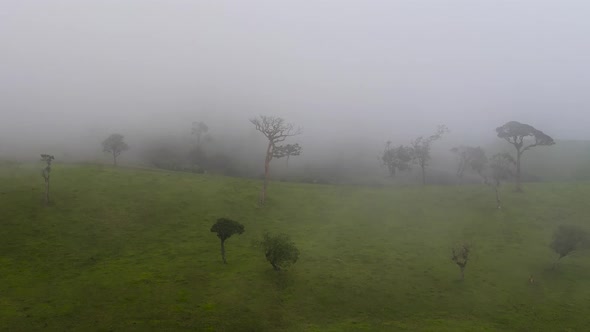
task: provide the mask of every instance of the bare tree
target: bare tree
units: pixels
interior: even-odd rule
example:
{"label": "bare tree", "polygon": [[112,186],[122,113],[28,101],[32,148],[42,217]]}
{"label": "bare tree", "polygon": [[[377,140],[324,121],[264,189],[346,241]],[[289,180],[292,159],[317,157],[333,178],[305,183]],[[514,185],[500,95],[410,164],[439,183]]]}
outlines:
{"label": "bare tree", "polygon": [[425,137],[421,136],[414,140],[411,144],[413,154],[414,162],[418,164],[421,168],[422,174],[422,183],[426,185],[426,174],[425,170],[427,165],[431,158],[431,144],[435,141],[440,139],[444,134],[449,132],[449,129],[444,125],[439,125],[435,133],[429,137]]}
{"label": "bare tree", "polygon": [[264,181],[259,203],[264,204],[266,199],[266,195],[269,179],[270,163],[273,158],[275,149],[277,148],[277,144],[284,141],[289,137],[298,135],[302,133],[301,128],[295,128],[291,123],[286,123],[284,119],[279,117],[259,115],[259,117],[251,119],[250,122],[254,125],[256,130],[260,132],[267,138],[268,142],[264,166]]}
{"label": "bare tree", "polygon": [[46,154],[42,154],[41,156],[41,160],[45,162],[46,164],[42,171],[42,177],[44,178],[45,186],[45,204],[49,204],[49,185],[50,181],[51,165],[53,160],[55,159],[53,155]]}
{"label": "bare tree", "polygon": [[[522,192],[521,181],[521,157],[524,152],[536,146],[549,146],[555,144],[554,140],[551,137],[529,125],[515,121],[511,121],[498,128],[496,128],[497,136],[504,139],[515,147],[516,151],[516,174],[515,178],[516,182],[516,192]],[[530,143],[529,145],[525,145],[525,138],[530,137],[534,138],[534,142]]]}
{"label": "bare tree", "polygon": [[113,162],[114,166],[117,166],[117,159],[120,154],[125,151],[129,149],[129,147],[124,141],[124,136],[120,134],[112,134],[102,142],[103,150],[105,152],[111,153],[113,157]]}
{"label": "bare tree", "polygon": [[468,262],[471,249],[470,245],[464,243],[459,246],[455,248],[452,248],[452,255],[451,259],[460,269],[460,277],[463,282],[464,278],[464,272]]}

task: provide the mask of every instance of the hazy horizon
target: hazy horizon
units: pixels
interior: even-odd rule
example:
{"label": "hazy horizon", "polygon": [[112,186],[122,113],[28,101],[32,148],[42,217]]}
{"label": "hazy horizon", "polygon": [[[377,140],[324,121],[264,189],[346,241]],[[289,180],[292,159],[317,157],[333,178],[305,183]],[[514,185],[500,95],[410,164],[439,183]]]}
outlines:
{"label": "hazy horizon", "polygon": [[248,119],[261,114],[281,116],[306,130],[300,139],[310,150],[331,142],[383,142],[390,139],[402,145],[415,137],[431,133],[437,124],[447,124],[455,141],[494,142],[494,128],[512,119],[531,124],[557,139],[590,140],[587,125],[590,121],[588,92],[590,44],[585,42],[590,32],[590,23],[585,17],[590,5],[583,1],[477,1],[373,1],[365,2],[343,1],[248,1],[164,1],[4,1],[0,6],[0,37],[3,41],[0,56],[0,150],[12,150],[21,142],[36,144],[99,140],[111,132],[120,132],[132,140],[137,132],[160,134],[188,132],[192,121],[206,121],[217,137],[229,133],[255,135]]}

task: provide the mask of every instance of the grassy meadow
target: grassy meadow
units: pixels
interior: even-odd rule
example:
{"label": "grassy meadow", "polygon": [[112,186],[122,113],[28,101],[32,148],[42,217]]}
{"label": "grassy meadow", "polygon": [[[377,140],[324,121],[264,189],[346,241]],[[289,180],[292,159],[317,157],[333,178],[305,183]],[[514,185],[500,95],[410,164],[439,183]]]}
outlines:
{"label": "grassy meadow", "polygon": [[[590,320],[590,253],[580,252],[564,259],[556,270],[550,269],[556,256],[549,247],[554,228],[561,223],[590,227],[590,183],[543,183],[526,185],[524,194],[513,193],[511,185],[502,187],[503,210],[496,210],[493,190],[483,185],[376,187],[318,185],[272,182],[266,207],[256,205],[261,182],[246,179],[89,165],[56,165],[53,169],[51,183],[51,206],[42,205],[43,181],[37,166],[4,165],[0,169],[0,329],[7,331],[477,331],[588,331]],[[254,243],[265,231],[287,233],[302,252],[298,261],[289,271],[275,272]],[[246,225],[246,232],[226,241],[228,265],[222,265],[218,239],[209,229],[218,217],[232,218]],[[460,241],[469,241],[474,248],[464,282],[459,281],[459,269],[450,260],[450,248]]]}

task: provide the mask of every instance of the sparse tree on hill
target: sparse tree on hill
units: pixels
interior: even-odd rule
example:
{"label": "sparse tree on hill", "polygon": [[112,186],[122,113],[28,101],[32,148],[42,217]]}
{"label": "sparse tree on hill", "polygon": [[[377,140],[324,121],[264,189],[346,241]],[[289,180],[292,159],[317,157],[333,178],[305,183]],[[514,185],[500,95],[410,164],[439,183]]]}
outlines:
{"label": "sparse tree on hill", "polygon": [[264,181],[260,199],[260,204],[264,204],[266,200],[266,195],[269,179],[270,163],[273,158],[275,149],[277,148],[277,144],[284,141],[289,137],[301,134],[301,129],[295,129],[293,125],[289,123],[286,123],[284,119],[279,117],[261,115],[257,118],[251,119],[250,122],[254,125],[256,130],[262,133],[268,141],[264,166]]}
{"label": "sparse tree on hill", "polygon": [[479,175],[482,175],[488,161],[487,157],[484,151],[481,147],[459,146],[451,149],[451,151],[457,155],[458,162],[457,173],[458,178],[462,178],[466,169],[469,168],[474,171]]}
{"label": "sparse tree on hill", "polygon": [[274,236],[267,233],[265,233],[261,242],[260,245],[264,251],[266,259],[272,266],[275,271],[279,271],[295,263],[298,259],[299,255],[299,251],[295,245],[286,234],[279,234]]}
{"label": "sparse tree on hill", "polygon": [[[504,139],[515,147],[516,151],[516,174],[515,178],[516,184],[516,189],[518,192],[522,192],[521,181],[521,157],[524,152],[536,146],[549,146],[555,144],[554,140],[551,137],[529,125],[514,121],[510,121],[500,127],[496,128],[497,136]],[[529,137],[535,140],[531,143],[525,146],[525,141]]]}
{"label": "sparse tree on hill", "polygon": [[403,171],[411,169],[410,165],[414,157],[413,154],[413,148],[401,145],[397,147],[393,147],[392,142],[388,141],[386,144],[384,151],[381,157],[382,164],[388,168],[389,174],[392,177],[394,177],[397,171]]}
{"label": "sparse tree on hill", "polygon": [[575,251],[581,249],[583,245],[587,244],[588,238],[587,234],[584,230],[579,227],[570,225],[560,225],[555,231],[553,235],[553,240],[550,246],[559,256],[554,265],[554,269],[558,261],[574,252]]}
{"label": "sparse tree on hill", "polygon": [[302,150],[301,146],[297,143],[293,144],[289,144],[278,146],[274,149],[273,154],[273,158],[281,158],[286,157],[286,166],[288,167],[290,157],[293,156],[298,156],[300,155]]}
{"label": "sparse tree on hill", "polygon": [[466,267],[469,260],[469,255],[471,251],[470,245],[464,243],[459,246],[452,249],[452,260],[460,269],[460,277],[463,282],[464,279],[464,272]]}
{"label": "sparse tree on hill", "polygon": [[204,122],[193,122],[192,124],[192,128],[191,133],[196,136],[197,142],[197,147],[201,147],[202,140],[202,136],[206,134],[208,132],[209,128]]}
{"label": "sparse tree on hill", "polygon": [[225,248],[224,244],[226,240],[235,234],[242,234],[244,231],[244,225],[243,225],[236,221],[224,218],[220,218],[211,228],[211,232],[217,233],[217,235],[221,242],[221,253],[222,259],[224,264],[227,264],[226,259],[225,252]]}
{"label": "sparse tree on hill", "polygon": [[449,129],[444,125],[439,125],[435,133],[429,137],[425,137],[421,136],[416,139],[411,143],[412,151],[414,162],[420,166],[422,174],[422,183],[426,185],[426,167],[431,158],[431,146],[433,142],[440,139],[444,134],[449,132]]}
{"label": "sparse tree on hill", "polygon": [[120,134],[112,134],[102,142],[103,150],[105,152],[111,153],[113,157],[113,162],[114,166],[117,166],[117,159],[121,153],[129,149],[129,147],[124,141],[124,136]]}
{"label": "sparse tree on hill", "polygon": [[49,204],[49,187],[50,181],[51,165],[53,160],[55,159],[53,155],[46,154],[42,154],[41,156],[41,160],[46,163],[46,165],[43,169],[42,172],[42,177],[44,178],[45,186],[45,204]]}

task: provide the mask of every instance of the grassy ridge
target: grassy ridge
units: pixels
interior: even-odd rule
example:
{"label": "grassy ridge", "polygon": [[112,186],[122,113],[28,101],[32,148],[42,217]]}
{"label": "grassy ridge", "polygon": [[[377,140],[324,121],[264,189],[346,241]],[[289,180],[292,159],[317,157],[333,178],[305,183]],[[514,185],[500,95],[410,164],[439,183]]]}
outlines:
{"label": "grassy ridge", "polygon": [[[8,331],[30,330],[91,330],[138,331],[163,330],[258,331],[447,331],[468,330],[491,331],[527,331],[585,330],[590,312],[590,263],[585,252],[565,259],[558,270],[549,269],[555,257],[548,247],[554,227],[561,223],[585,225],[588,221],[590,184],[531,184],[524,195],[512,193],[509,187],[504,187],[505,210],[495,211],[493,193],[485,186],[375,188],[272,183],[266,208],[256,206],[260,183],[254,181],[221,177],[92,166],[56,165],[52,174],[53,205],[44,208],[41,203],[42,180],[37,169],[12,166],[0,167],[0,316],[2,328]],[[288,233],[301,250],[300,260],[288,273],[276,273],[252,244],[265,231]],[[223,216],[243,222],[246,232],[227,241],[228,266],[221,264],[218,238],[208,230],[217,218]],[[450,246],[463,238],[475,244],[474,256],[467,269],[465,283],[458,282],[458,269],[450,261]],[[530,274],[536,281],[528,284]]]}

